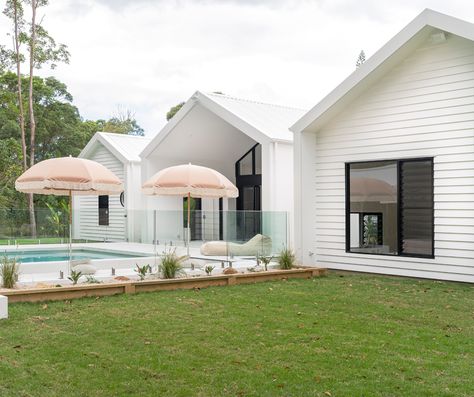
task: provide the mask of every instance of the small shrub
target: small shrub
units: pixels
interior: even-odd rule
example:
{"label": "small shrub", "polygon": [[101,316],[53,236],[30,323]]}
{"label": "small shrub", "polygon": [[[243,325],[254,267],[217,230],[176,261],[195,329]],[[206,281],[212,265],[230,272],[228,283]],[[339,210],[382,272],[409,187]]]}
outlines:
{"label": "small shrub", "polygon": [[175,277],[183,272],[183,268],[182,263],[188,256],[183,256],[179,257],[176,253],[176,249],[173,250],[165,251],[162,256],[161,263],[159,268],[162,278],[166,279],[177,278]]}
{"label": "small shrub", "polygon": [[0,265],[0,276],[2,279],[2,288],[14,288],[18,280],[19,274],[19,264],[15,258],[10,258],[5,255],[2,260],[2,262]]}
{"label": "small shrub", "polygon": [[212,273],[212,272],[215,268],[215,266],[211,265],[206,265],[204,268],[204,269],[206,273],[206,275],[210,276]]}
{"label": "small shrub", "polygon": [[278,262],[280,267],[280,269],[290,269],[294,267],[295,265],[295,260],[296,260],[294,252],[290,249],[288,248],[284,248],[279,254]]}
{"label": "small shrub", "polygon": [[268,269],[268,266],[273,258],[274,257],[258,256],[257,257],[257,264],[261,263],[259,262],[263,263],[265,271],[269,270]]}
{"label": "small shrub", "polygon": [[137,263],[135,271],[139,277],[141,281],[144,280],[147,274],[152,272],[152,269],[150,265],[149,264],[141,266],[140,267]]}
{"label": "small shrub", "polygon": [[85,275],[86,279],[85,283],[90,284],[101,284],[101,281],[100,281],[93,276],[91,275]]}
{"label": "small shrub", "polygon": [[73,270],[72,269],[69,277],[68,275],[68,279],[74,284],[72,285],[76,285],[81,277],[82,277],[82,272]]}

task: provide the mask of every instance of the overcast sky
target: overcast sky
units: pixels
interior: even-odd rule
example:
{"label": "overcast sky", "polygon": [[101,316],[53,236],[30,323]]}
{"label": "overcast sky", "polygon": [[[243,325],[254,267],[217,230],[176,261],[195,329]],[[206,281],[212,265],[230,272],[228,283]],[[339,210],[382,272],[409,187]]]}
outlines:
{"label": "overcast sky", "polygon": [[[382,0],[50,0],[51,4],[39,14],[44,17],[43,25],[57,41],[67,44],[71,53],[70,65],[61,65],[54,71],[44,70],[41,74],[54,75],[66,83],[83,117],[90,119],[111,117],[119,105],[134,111],[139,124],[152,136],[164,125],[166,111],[178,102],[188,99],[194,91],[221,91],[229,95],[304,108],[311,108],[354,69],[357,56],[362,48],[369,57],[426,7],[474,22],[474,0],[400,0],[396,1]],[[0,17],[0,43],[6,43],[6,18]]]}

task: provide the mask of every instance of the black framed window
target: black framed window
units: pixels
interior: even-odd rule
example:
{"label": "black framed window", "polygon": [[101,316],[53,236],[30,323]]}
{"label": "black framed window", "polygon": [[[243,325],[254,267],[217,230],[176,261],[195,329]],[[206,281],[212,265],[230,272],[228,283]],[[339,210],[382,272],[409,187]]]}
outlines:
{"label": "black framed window", "polygon": [[428,158],[418,159],[395,160],[346,163],[346,251],[357,253],[391,255],[399,255],[421,257],[434,257],[433,158]]}
{"label": "black framed window", "polygon": [[236,177],[243,176],[261,175],[261,144],[256,144],[239,159],[236,163]]}
{"label": "black framed window", "polygon": [[98,221],[99,225],[104,226],[108,226],[109,224],[109,196],[107,195],[101,195],[99,196],[98,197]]}

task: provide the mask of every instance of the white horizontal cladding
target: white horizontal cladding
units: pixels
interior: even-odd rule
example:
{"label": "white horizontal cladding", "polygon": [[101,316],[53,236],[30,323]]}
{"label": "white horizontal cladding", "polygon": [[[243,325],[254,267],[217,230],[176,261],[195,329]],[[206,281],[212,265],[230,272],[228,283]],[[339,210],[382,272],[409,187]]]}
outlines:
{"label": "white horizontal cladding", "polygon": [[[126,212],[124,208],[121,204],[119,195],[111,195],[109,198],[109,226],[99,225],[98,200],[98,196],[83,196],[75,198],[75,222],[79,222],[76,228],[77,234],[76,238],[98,241],[124,241],[126,238]],[[124,164],[117,157],[101,144],[90,154],[89,159],[96,161],[103,165],[120,178],[122,182],[125,182],[125,173]]]}
{"label": "white horizontal cladding", "polygon": [[[316,132],[316,145],[312,163],[313,171],[306,183],[311,183],[314,187],[311,201],[316,214],[316,222],[312,227],[312,250],[315,254],[317,265],[336,269],[353,270],[463,281],[474,281],[474,43],[449,35],[447,41],[438,45],[425,45],[370,87],[344,110]],[[434,230],[435,258],[416,258],[401,256],[365,255],[346,252],[345,193],[345,163],[369,161],[417,158],[433,157],[434,165]]]}

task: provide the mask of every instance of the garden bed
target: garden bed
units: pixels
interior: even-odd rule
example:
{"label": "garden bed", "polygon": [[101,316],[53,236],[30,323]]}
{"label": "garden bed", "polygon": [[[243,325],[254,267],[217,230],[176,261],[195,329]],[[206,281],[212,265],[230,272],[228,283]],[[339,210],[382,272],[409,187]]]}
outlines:
{"label": "garden bed", "polygon": [[9,303],[20,302],[32,302],[75,299],[85,297],[92,297],[155,291],[166,290],[205,288],[212,286],[219,286],[254,283],[260,282],[293,278],[308,278],[317,277],[325,274],[326,270],[319,268],[306,268],[302,269],[276,270],[226,275],[207,276],[170,279],[158,279],[138,281],[134,280],[122,282],[109,282],[97,284],[86,284],[56,287],[50,288],[41,288],[5,289],[0,291],[0,294],[8,297]]}

